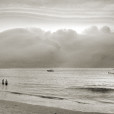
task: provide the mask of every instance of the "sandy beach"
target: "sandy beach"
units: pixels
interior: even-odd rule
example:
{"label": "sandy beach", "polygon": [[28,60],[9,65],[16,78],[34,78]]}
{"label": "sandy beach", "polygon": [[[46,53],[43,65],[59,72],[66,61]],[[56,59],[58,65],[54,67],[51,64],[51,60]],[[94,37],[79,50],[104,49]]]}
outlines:
{"label": "sandy beach", "polygon": [[105,114],[107,113],[102,113],[88,112],[84,112],[74,111],[63,109],[50,107],[35,105],[28,104],[16,102],[1,100],[0,101],[0,114]]}

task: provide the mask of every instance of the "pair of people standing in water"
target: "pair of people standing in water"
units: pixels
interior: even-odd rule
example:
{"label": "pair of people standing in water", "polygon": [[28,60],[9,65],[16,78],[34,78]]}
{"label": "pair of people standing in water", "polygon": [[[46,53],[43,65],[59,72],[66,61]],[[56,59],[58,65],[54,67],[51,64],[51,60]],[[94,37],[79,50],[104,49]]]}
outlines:
{"label": "pair of people standing in water", "polygon": [[6,85],[7,87],[8,83],[7,78],[4,82],[4,78],[2,81],[2,85]]}

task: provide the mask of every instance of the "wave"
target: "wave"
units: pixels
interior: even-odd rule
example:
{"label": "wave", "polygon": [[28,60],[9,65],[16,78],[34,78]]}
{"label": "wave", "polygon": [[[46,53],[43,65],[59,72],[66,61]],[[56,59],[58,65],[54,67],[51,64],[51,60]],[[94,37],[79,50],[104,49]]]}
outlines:
{"label": "wave", "polygon": [[62,100],[66,99],[65,98],[53,96],[40,95],[35,95],[26,93],[18,92],[7,91],[5,91],[13,94],[24,95],[33,96],[42,98],[51,99]]}
{"label": "wave", "polygon": [[101,87],[71,87],[66,89],[79,90],[79,89],[82,90],[86,90],[94,92],[99,92],[104,93],[113,92],[114,90],[113,88],[109,88]]}
{"label": "wave", "polygon": [[80,104],[89,104],[89,103],[78,101],[74,101]]}
{"label": "wave", "polygon": [[114,104],[114,102],[110,101],[103,101],[99,100],[98,102],[104,103],[107,104]]}

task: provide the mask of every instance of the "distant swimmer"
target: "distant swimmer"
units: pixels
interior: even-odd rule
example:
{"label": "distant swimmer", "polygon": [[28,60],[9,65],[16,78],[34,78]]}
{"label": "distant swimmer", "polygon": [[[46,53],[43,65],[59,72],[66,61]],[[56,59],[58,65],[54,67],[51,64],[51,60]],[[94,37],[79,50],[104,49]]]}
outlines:
{"label": "distant swimmer", "polygon": [[6,78],[5,84],[7,87],[8,83],[8,82]]}
{"label": "distant swimmer", "polygon": [[2,79],[2,85],[4,85],[4,79]]}

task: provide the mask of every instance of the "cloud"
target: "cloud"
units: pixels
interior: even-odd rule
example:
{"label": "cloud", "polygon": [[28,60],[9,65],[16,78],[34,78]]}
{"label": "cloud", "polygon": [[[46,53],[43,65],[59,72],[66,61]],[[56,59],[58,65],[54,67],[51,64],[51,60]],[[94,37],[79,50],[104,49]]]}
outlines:
{"label": "cloud", "polygon": [[62,29],[52,33],[48,31],[49,32],[46,32],[40,29],[36,28],[20,28],[8,30],[0,33],[0,67],[29,67],[114,67],[114,60],[113,62],[114,55],[113,50],[114,52],[114,34],[110,29],[108,26],[105,26],[100,29],[94,26],[87,30],[86,30],[85,34],[79,34],[75,31],[70,29]]}
{"label": "cloud", "polygon": [[9,7],[14,7],[16,6],[21,7],[19,6],[24,7],[35,7],[35,8],[39,7],[54,8],[60,8],[64,9],[65,7],[65,9],[69,8],[72,9],[70,8],[74,9],[78,8],[81,9],[79,8],[84,9],[97,9],[108,8],[106,9],[110,8],[112,9],[114,8],[109,6],[113,6],[114,2],[113,0],[85,0],[87,1],[83,0],[0,0],[0,5],[6,7],[11,6]]}
{"label": "cloud", "polygon": [[94,34],[92,33],[97,34],[103,34],[101,33],[106,34],[112,33],[111,32],[111,31],[110,27],[106,26],[104,26],[99,29],[98,28],[97,26],[93,26],[89,28],[83,31],[85,32],[83,33]]}
{"label": "cloud", "polygon": [[[81,6],[87,6],[79,9],[76,6],[76,9],[72,9],[72,6],[70,9],[60,8],[59,9],[55,7],[52,10],[52,7],[31,7],[18,7],[15,5],[12,7],[6,7],[6,4],[5,6],[0,8],[0,31],[2,31],[6,29],[13,28],[32,27],[38,27],[47,30],[55,31],[59,29],[64,28],[74,29],[78,32],[82,31],[86,26],[96,25],[100,27],[106,25],[110,26],[113,30],[114,28],[114,17],[113,10],[109,10],[109,8],[99,9],[100,8],[96,9],[87,9],[85,8],[89,6],[83,5],[90,2],[82,2]],[[91,4],[95,5],[93,1],[92,2]],[[68,5],[70,6],[69,3]],[[20,1],[19,3],[21,3]],[[58,4],[60,4],[59,2]],[[23,6],[23,4],[21,5]]]}
{"label": "cloud", "polygon": [[107,26],[105,26],[101,28],[101,31],[105,33],[110,33],[111,31],[109,27]]}

